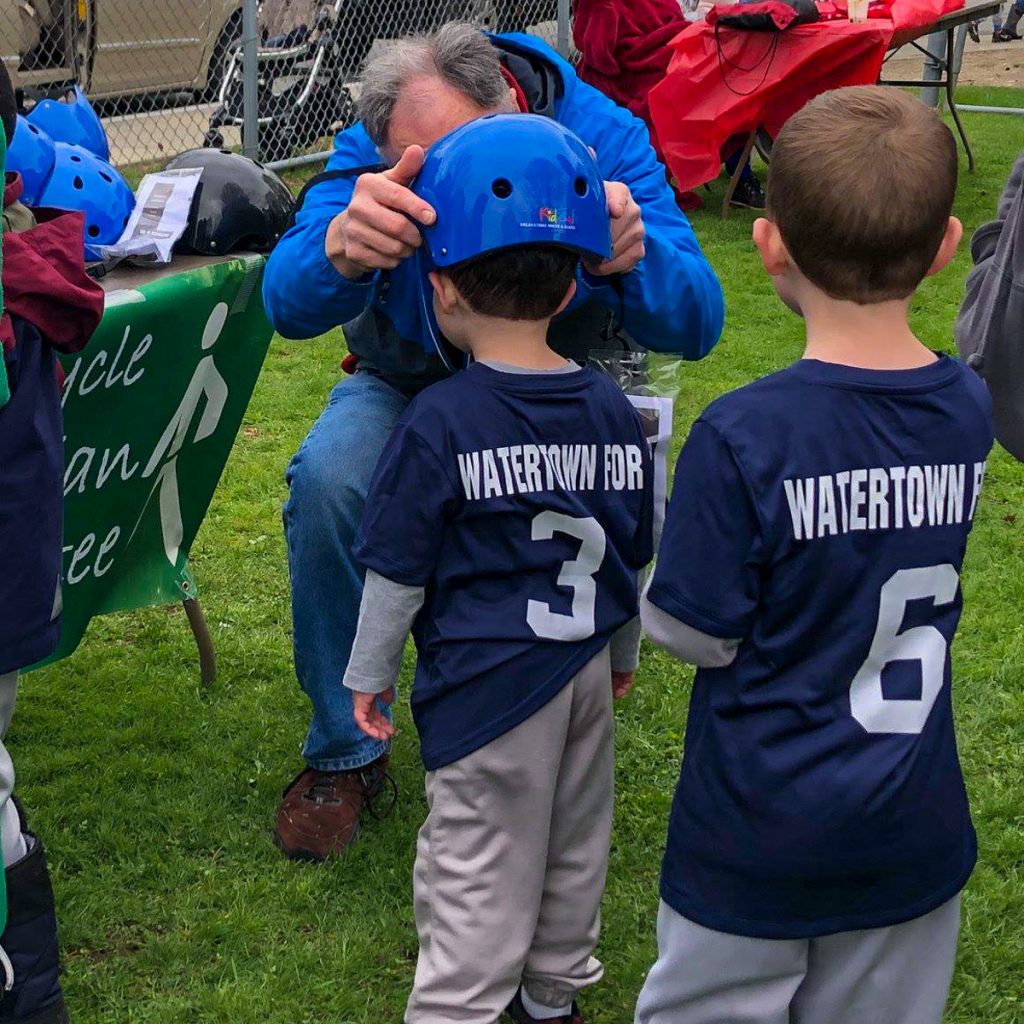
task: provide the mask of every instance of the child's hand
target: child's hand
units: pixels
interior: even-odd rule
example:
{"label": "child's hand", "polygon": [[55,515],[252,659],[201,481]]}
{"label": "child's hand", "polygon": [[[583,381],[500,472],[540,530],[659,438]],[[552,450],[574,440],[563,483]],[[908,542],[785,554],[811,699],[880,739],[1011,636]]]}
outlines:
{"label": "child's hand", "polygon": [[631,690],[634,684],[635,673],[633,671],[625,672],[612,671],[612,689],[613,699],[618,700],[624,698]]}
{"label": "child's hand", "polygon": [[355,691],[353,695],[355,721],[361,730],[373,739],[387,741],[395,734],[395,728],[385,715],[381,705],[390,705],[395,697],[395,691],[393,687],[378,694]]}

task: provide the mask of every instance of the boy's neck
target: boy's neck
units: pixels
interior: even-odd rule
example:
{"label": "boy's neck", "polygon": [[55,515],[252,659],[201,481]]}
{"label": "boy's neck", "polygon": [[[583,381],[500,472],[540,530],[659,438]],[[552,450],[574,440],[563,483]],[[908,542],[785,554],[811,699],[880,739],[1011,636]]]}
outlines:
{"label": "boy's neck", "polygon": [[544,370],[564,367],[567,361],[552,350],[547,344],[547,334],[550,318],[540,321],[513,321],[487,317],[479,317],[466,341],[475,361],[495,362],[528,369]]}
{"label": "boy's neck", "polygon": [[915,336],[908,323],[909,298],[864,305],[832,299],[818,291],[815,295],[801,296],[801,306],[807,329],[807,341],[804,358],[868,369],[885,370],[913,369],[935,362],[937,357]]}

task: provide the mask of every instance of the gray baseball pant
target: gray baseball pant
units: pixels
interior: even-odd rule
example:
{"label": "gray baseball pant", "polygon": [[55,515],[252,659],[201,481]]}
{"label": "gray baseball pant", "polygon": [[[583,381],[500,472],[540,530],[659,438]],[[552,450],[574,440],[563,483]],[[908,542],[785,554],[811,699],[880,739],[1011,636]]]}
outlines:
{"label": "gray baseball pant", "polygon": [[406,1009],[405,1024],[495,1024],[521,984],[541,1004],[555,1007],[569,1003],[580,989],[601,979],[604,967],[592,956],[599,934],[599,911],[608,863],[613,803],[613,724],[609,652],[605,649],[585,666],[557,696],[520,725],[457,762],[426,774],[428,816],[419,834],[414,882],[414,904],[420,947],[413,990]]}
{"label": "gray baseball pant", "polygon": [[771,940],[732,935],[708,929],[684,918],[662,901],[658,917],[658,959],[647,978],[637,1005],[636,1024],[938,1024],[942,1018],[953,972],[960,918],[960,895],[918,919],[890,927],[847,932],[819,938],[796,940]]}
{"label": "gray baseball pant", "polygon": [[0,870],[5,865],[9,866],[26,855],[26,844],[22,835],[20,818],[11,797],[15,782],[14,763],[3,741],[14,713],[17,694],[19,673],[15,672],[0,675],[0,835],[2,839],[3,864],[0,864]]}

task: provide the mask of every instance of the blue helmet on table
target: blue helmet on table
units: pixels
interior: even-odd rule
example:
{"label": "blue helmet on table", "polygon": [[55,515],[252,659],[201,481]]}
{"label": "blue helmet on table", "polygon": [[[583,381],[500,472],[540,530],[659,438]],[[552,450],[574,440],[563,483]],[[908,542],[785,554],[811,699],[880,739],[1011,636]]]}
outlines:
{"label": "blue helmet on table", "polygon": [[102,160],[109,161],[110,157],[109,143],[101,121],[88,99],[80,87],[76,86],[62,99],[45,99],[39,102],[28,115],[27,120],[49,134],[55,141],[81,146]]}
{"label": "blue helmet on table", "polygon": [[85,213],[85,256],[88,261],[102,258],[93,246],[112,244],[120,237],[135,206],[135,197],[131,188],[121,174],[108,163],[81,147],[58,142],[55,146],[55,161],[52,173],[39,201],[40,206],[79,211]]}
{"label": "blue helmet on table", "polygon": [[574,133],[549,117],[499,113],[471,121],[436,142],[427,153],[422,169],[413,184],[413,191],[436,209],[436,224],[422,229],[426,247],[434,264],[441,269],[486,253],[521,245],[559,245],[599,261],[611,257],[610,225],[603,180],[592,152]]}
{"label": "blue helmet on table", "polygon": [[19,114],[16,119],[16,127],[7,152],[7,170],[20,173],[23,183],[22,201],[29,206],[36,206],[53,170],[56,158],[54,141],[46,132]]}

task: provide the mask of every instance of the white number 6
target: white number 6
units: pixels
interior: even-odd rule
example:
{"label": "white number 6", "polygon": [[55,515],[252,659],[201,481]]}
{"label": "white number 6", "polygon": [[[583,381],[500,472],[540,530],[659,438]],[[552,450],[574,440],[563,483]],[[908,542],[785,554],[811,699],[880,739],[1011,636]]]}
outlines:
{"label": "white number 6", "polygon": [[[850,690],[851,714],[868,733],[918,734],[922,731],[943,685],[948,642],[940,631],[932,625],[921,625],[899,633],[907,603],[914,600],[931,599],[936,607],[954,601],[959,582],[956,569],[950,563],[897,571],[881,588],[877,626],[867,658],[854,678]],[[885,666],[893,661],[920,661],[922,693],[919,700],[886,699],[883,692],[881,675]]]}
{"label": "white number 6", "polygon": [[595,629],[596,584],[594,578],[602,563],[606,549],[606,534],[595,518],[577,518],[552,511],[544,511],[532,520],[532,537],[534,541],[550,540],[557,531],[582,541],[576,559],[564,562],[557,580],[559,586],[572,588],[573,594],[570,614],[554,612],[546,602],[529,599],[527,610],[527,623],[539,638],[567,641],[583,640],[593,636]]}

